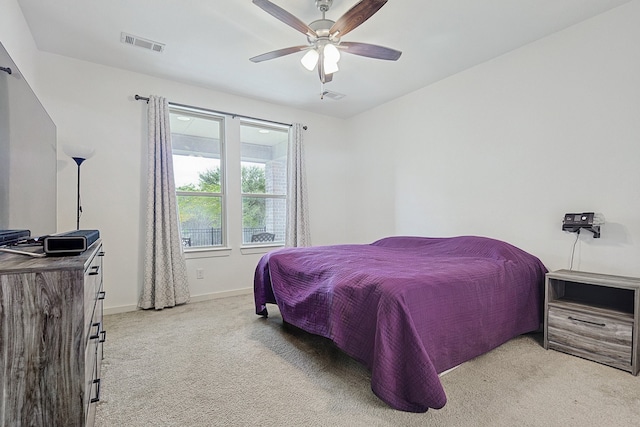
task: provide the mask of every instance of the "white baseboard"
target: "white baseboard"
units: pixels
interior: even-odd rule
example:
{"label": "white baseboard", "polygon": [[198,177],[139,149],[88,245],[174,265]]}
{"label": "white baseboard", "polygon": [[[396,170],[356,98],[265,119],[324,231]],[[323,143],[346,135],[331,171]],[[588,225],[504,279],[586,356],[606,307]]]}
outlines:
{"label": "white baseboard", "polygon": [[249,287],[251,288],[246,288],[234,290],[217,292],[213,293],[206,294],[194,296],[191,295],[190,302],[198,302],[229,297],[244,295],[253,294],[253,287]]}
{"label": "white baseboard", "polygon": [[[193,296],[190,297],[190,303],[199,302],[230,297],[250,294],[253,292],[253,288],[242,288],[244,289],[231,290]],[[104,307],[104,315],[123,313],[139,310],[138,305],[122,305],[124,306],[108,307]]]}

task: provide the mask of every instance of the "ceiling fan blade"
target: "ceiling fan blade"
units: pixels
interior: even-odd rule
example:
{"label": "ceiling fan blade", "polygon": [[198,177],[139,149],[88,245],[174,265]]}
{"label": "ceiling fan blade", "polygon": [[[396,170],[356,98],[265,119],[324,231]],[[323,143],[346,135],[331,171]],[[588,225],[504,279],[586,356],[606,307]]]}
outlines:
{"label": "ceiling fan blade", "polygon": [[363,23],[379,10],[388,0],[361,0],[336,21],[330,29],[330,33],[332,36],[337,34],[340,38]]}
{"label": "ceiling fan blade", "polygon": [[341,42],[338,46],[342,52],[378,59],[397,61],[403,52],[396,50],[382,46],[364,43],[352,42]]}
{"label": "ceiling fan blade", "polygon": [[287,11],[267,0],[253,0],[253,3],[265,11],[286,24],[304,34],[316,38],[318,37],[315,31],[302,21]]}
{"label": "ceiling fan blade", "polygon": [[308,49],[309,47],[307,44],[302,46],[298,46],[285,48],[273,51],[266,53],[250,58],[250,61],[256,63],[272,59],[298,52],[304,50]]}

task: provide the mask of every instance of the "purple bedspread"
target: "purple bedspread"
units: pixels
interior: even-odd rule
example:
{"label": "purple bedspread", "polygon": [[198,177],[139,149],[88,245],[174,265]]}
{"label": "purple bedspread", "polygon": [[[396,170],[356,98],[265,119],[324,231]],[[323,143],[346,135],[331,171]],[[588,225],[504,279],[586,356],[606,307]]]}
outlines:
{"label": "purple bedspread", "polygon": [[372,372],[371,386],[374,393],[393,408],[414,412],[443,407],[447,398],[437,374],[497,347],[517,335],[536,330],[540,326],[544,276],[547,270],[539,259],[507,243],[483,237],[464,236],[449,238],[389,237],[370,244],[281,249],[264,255],[256,268],[254,287],[256,314],[267,315],[266,303],[277,303],[284,321],[304,330],[330,339],[342,350],[365,365]]}

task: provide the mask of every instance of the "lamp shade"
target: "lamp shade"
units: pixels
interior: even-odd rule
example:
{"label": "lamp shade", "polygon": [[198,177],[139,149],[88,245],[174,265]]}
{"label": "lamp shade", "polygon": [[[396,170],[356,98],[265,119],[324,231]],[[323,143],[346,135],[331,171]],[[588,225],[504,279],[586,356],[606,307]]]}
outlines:
{"label": "lamp shade", "polygon": [[95,149],[90,147],[78,145],[74,145],[64,144],[63,149],[64,153],[70,157],[75,158],[81,158],[85,160],[91,158],[95,153]]}
{"label": "lamp shade", "polygon": [[333,44],[329,43],[324,46],[324,52],[323,50],[324,55],[325,63],[329,62],[336,63],[340,60],[340,53],[336,46]]}
{"label": "lamp shade", "polygon": [[301,62],[302,64],[307,70],[312,71],[315,67],[318,61],[319,55],[318,53],[315,49],[311,49],[307,51],[307,53],[302,57]]}
{"label": "lamp shade", "polygon": [[328,61],[325,57],[324,64],[324,70],[325,74],[332,74],[338,71],[339,71],[338,65],[337,62],[332,62]]}
{"label": "lamp shade", "polygon": [[340,61],[340,53],[336,46],[330,43],[323,46],[323,60],[324,72],[327,74],[332,74],[339,71],[338,64],[339,59]]}

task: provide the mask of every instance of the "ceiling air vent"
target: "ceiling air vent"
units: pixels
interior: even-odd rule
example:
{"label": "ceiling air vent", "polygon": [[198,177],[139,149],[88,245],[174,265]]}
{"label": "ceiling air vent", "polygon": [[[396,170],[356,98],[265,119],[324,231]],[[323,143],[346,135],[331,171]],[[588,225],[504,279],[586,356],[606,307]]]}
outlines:
{"label": "ceiling air vent", "polygon": [[122,32],[121,35],[121,42],[134,46],[140,47],[145,49],[154,51],[160,53],[164,51],[165,44],[163,44]]}
{"label": "ceiling air vent", "polygon": [[321,93],[321,99],[324,99],[324,97],[330,98],[334,100],[339,100],[345,97],[347,95],[336,92],[329,91],[325,91]]}

